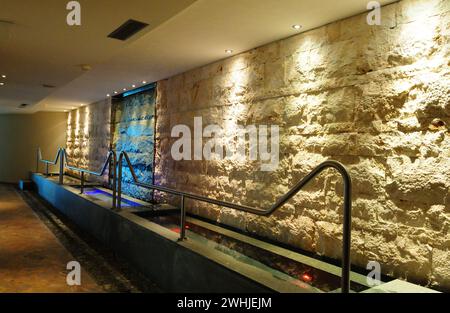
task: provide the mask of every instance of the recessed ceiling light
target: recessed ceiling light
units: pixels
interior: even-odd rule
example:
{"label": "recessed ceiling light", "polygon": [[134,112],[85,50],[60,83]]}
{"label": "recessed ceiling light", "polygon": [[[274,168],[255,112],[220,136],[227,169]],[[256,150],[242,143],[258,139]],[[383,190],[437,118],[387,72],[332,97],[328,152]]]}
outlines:
{"label": "recessed ceiling light", "polygon": [[137,86],[133,84],[132,87],[133,88],[135,88]]}
{"label": "recessed ceiling light", "polygon": [[144,84],[148,83],[146,81],[142,81],[143,85]]}
{"label": "recessed ceiling light", "polygon": [[110,94],[105,95],[108,97],[110,97]]}
{"label": "recessed ceiling light", "polygon": [[119,92],[115,91],[114,90],[114,94],[117,94]]}
{"label": "recessed ceiling light", "polygon": [[81,64],[80,67],[82,70],[83,71],[90,71],[92,69],[91,65],[87,64]]}
{"label": "recessed ceiling light", "polygon": [[2,74],[4,75],[1,75],[2,78],[6,78],[6,75]]}
{"label": "recessed ceiling light", "polygon": [[0,86],[3,86],[5,84],[2,82],[0,82]]}
{"label": "recessed ceiling light", "polygon": [[123,91],[126,91],[128,89],[124,88],[123,87]]}
{"label": "recessed ceiling light", "polygon": [[225,53],[230,54],[234,53],[233,52],[233,50],[229,49],[225,50]]}
{"label": "recessed ceiling light", "polygon": [[298,30],[302,28],[302,26],[298,24],[294,24],[293,26],[292,24],[292,28],[296,30]]}

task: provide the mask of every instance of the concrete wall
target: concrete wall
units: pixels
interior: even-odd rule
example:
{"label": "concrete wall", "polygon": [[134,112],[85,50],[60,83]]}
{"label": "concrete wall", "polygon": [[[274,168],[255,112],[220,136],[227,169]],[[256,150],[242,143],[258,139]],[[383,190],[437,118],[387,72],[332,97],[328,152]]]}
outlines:
{"label": "concrete wall", "polygon": [[[111,125],[110,121],[111,111],[111,104],[109,98],[72,111],[68,113],[67,132],[67,138],[66,151],[71,165],[81,168],[86,168],[93,171],[100,171],[105,161],[110,145],[110,137]],[[86,177],[92,181],[106,182],[106,177]],[[79,173],[73,173],[71,174],[79,175]]]}
{"label": "concrete wall", "polygon": [[[0,182],[6,182],[15,183],[21,179],[27,179],[30,171],[36,171],[36,148],[41,146],[43,158],[53,160],[58,148],[65,146],[66,134],[66,125],[67,113],[42,113],[32,114],[0,114]],[[40,170],[44,170],[43,164]],[[54,169],[58,172],[58,167]]]}
{"label": "concrete wall", "polygon": [[[341,161],[350,169],[354,184],[352,262],[364,268],[369,260],[380,261],[383,273],[407,278],[412,281],[450,288],[450,194],[450,66],[450,2],[437,0],[407,0],[382,8],[382,26],[368,26],[365,13],[264,46],[219,62],[190,71],[158,83],[155,181],[159,184],[219,199],[261,207],[271,204],[316,165],[329,158]],[[187,202],[191,212],[305,249],[336,258],[340,258],[342,187],[339,176],[332,172],[327,172],[270,218],[264,218],[203,204]],[[234,130],[236,125],[263,124],[280,126],[280,164],[276,171],[261,172],[259,162],[211,161],[173,161],[171,147],[176,138],[171,138],[170,131],[176,124],[187,124],[192,130],[194,117],[202,116],[204,125],[217,124],[227,130]],[[231,134],[225,141],[232,145],[236,139]]]}

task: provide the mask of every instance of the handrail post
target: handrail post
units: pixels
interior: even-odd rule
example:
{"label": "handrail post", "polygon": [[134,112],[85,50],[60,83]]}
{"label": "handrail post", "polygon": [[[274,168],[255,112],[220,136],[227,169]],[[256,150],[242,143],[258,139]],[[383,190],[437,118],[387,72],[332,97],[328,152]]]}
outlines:
{"label": "handrail post", "polygon": [[122,194],[122,169],[123,153],[121,153],[118,160],[118,168],[117,173],[118,171],[117,184],[117,210],[121,210]]}
{"label": "handrail post", "polygon": [[36,151],[36,173],[39,173],[39,165],[40,161],[39,146]]}
{"label": "handrail post", "polygon": [[59,160],[60,164],[59,173],[59,184],[62,185],[63,185],[64,181],[64,166],[65,152],[63,148],[60,148],[59,153]]}
{"label": "handrail post", "polygon": [[84,192],[84,183],[85,179],[84,177],[84,173],[85,172],[81,171],[81,179],[80,190],[80,194],[83,194]]}
{"label": "handrail post", "polygon": [[[116,153],[112,150],[111,149],[112,157],[112,168],[113,172],[112,177],[112,186],[113,194],[112,205],[112,209],[115,210],[117,206],[117,195],[116,191],[117,171],[116,167],[117,163],[117,157]],[[110,172],[109,171],[108,176],[110,176]]]}
{"label": "handrail post", "polygon": [[344,202],[343,219],[343,223],[342,260],[342,269],[341,292],[344,293],[350,293],[350,281],[351,263],[350,259],[351,249],[351,204],[352,200],[351,198],[352,188],[351,179],[347,171],[342,172],[344,187]]}
{"label": "handrail post", "polygon": [[182,193],[181,198],[181,200],[180,204],[181,208],[180,215],[180,234],[179,241],[182,241],[187,238],[186,237],[185,233],[186,231],[186,218],[185,201],[185,197]]}
{"label": "handrail post", "polygon": [[[112,186],[112,171],[111,173],[112,167],[112,162],[113,162],[112,158],[110,158],[108,168],[108,187],[111,188]],[[109,151],[111,151],[110,149]]]}

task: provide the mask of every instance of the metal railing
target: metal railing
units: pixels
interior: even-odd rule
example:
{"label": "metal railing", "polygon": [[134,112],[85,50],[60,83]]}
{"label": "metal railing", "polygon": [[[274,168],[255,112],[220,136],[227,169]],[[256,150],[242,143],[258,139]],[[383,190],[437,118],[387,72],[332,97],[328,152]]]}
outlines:
{"label": "metal railing", "polygon": [[113,202],[112,207],[121,210],[122,186],[123,159],[125,159],[133,179],[133,184],[141,187],[168,193],[180,196],[180,240],[186,239],[186,218],[185,199],[191,199],[254,214],[261,216],[268,216],[281,207],[303,188],[307,184],[314,178],[328,168],[333,168],[339,172],[343,180],[344,189],[343,196],[344,200],[343,207],[343,223],[342,256],[341,293],[348,293],[350,290],[350,272],[351,268],[350,257],[351,235],[351,195],[352,187],[350,175],[344,166],[337,161],[329,160],[322,163],[315,168],[281,197],[270,207],[266,209],[260,209],[252,207],[214,199],[165,187],[139,181],[127,153],[121,151],[118,161],[116,151],[110,150],[101,171],[97,172],[68,165],[66,152],[64,148],[59,148],[56,156],[53,161],[42,159],[42,154],[40,148],[38,148],[37,155],[37,166],[36,171],[39,172],[39,162],[46,163],[46,168],[45,175],[49,176],[49,165],[55,165],[59,162],[60,166],[59,177],[59,183],[63,185],[64,171],[65,167],[71,170],[80,172],[81,180],[80,188],[82,193],[84,192],[85,174],[97,176],[103,176],[109,163],[109,168],[113,170],[112,180]]}
{"label": "metal railing", "polygon": [[118,161],[117,207],[120,211],[121,206],[122,190],[122,182],[123,158],[126,161],[133,179],[133,183],[137,186],[172,194],[180,196],[180,240],[186,239],[186,218],[185,199],[191,199],[254,214],[261,216],[268,216],[281,207],[303,188],[309,182],[327,168],[333,168],[341,174],[343,180],[344,190],[343,195],[344,199],[343,208],[343,223],[342,256],[341,293],[348,293],[350,290],[350,272],[351,268],[350,257],[351,233],[351,195],[352,187],[350,175],[344,166],[337,161],[329,160],[322,163],[315,168],[294,186],[284,195],[277,200],[270,208],[264,209],[260,209],[252,207],[214,199],[169,188],[139,181],[134,170],[127,153],[123,151],[120,153]]}
{"label": "metal railing", "polygon": [[60,148],[58,150],[55,158],[53,161],[42,159],[42,153],[40,147],[39,149],[38,147],[37,152],[36,172],[39,172],[39,162],[44,163],[46,166],[45,174],[48,178],[49,174],[49,165],[55,165],[57,164],[59,159],[61,158],[60,162],[59,177],[59,184],[63,185],[64,164],[64,159],[65,153],[64,149]]}
{"label": "metal railing", "polygon": [[[70,166],[68,160],[66,152],[64,148],[59,148],[56,156],[54,161],[51,161],[42,159],[42,154],[40,148],[38,148],[37,153],[37,166],[36,171],[39,172],[39,162],[46,164],[46,176],[50,175],[49,174],[49,165],[55,165],[59,162],[60,167],[59,170],[59,184],[63,185],[64,181],[64,168],[74,171],[80,172],[80,193],[83,194],[85,186],[85,174],[96,176],[103,176],[109,164],[109,170],[113,169],[112,174],[112,189],[113,193],[112,198],[112,207],[114,210],[117,206],[117,198],[116,194],[117,190],[116,186],[117,178],[116,180],[117,172],[117,156],[115,151],[109,149],[106,159],[102,168],[99,172],[92,171],[87,169],[79,168],[72,166]],[[109,174],[111,178],[111,173],[109,173]]]}

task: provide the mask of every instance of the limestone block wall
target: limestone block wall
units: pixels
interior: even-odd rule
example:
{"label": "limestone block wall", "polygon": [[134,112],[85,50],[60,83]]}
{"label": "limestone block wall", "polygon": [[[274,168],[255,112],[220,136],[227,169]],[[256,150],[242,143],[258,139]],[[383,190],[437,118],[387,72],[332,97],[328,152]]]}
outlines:
{"label": "limestone block wall", "polygon": [[[442,0],[405,0],[382,8],[382,25],[369,27],[363,14],[330,24],[158,82],[157,103],[155,183],[219,199],[261,207],[268,206],[317,165],[326,159],[335,159],[345,164],[351,172],[354,185],[352,263],[364,268],[368,261],[379,261],[383,273],[440,288],[450,290],[450,194],[450,63],[450,2]],[[191,212],[273,239],[323,255],[339,259],[341,254],[342,187],[338,174],[328,170],[271,217],[265,218],[199,203],[187,202]],[[184,124],[193,129],[194,117],[202,116],[204,125],[216,124],[225,129],[232,129],[239,125],[280,125],[280,164],[274,172],[261,172],[259,161],[237,162],[230,160],[202,161],[173,161],[170,150],[175,139],[170,134],[173,125]],[[231,143],[236,139],[231,136],[226,140]]]}
{"label": "limestone block wall", "polygon": [[[111,106],[110,99],[106,99],[71,111],[68,114],[66,150],[70,164],[80,168],[84,168],[95,171],[100,171],[106,159],[110,144],[110,131],[111,125],[110,121],[111,115]],[[105,177],[87,176],[86,178],[92,181],[97,181],[102,183],[106,182],[107,176],[107,171]],[[72,174],[79,177],[78,172]]]}
{"label": "limestone block wall", "polygon": [[[112,147],[118,152],[123,151],[127,152],[136,174],[139,180],[148,183],[153,183],[154,142],[155,112],[156,90],[152,89],[147,91],[116,100],[113,100],[112,111]],[[124,193],[143,200],[152,200],[152,191],[131,184],[132,180],[131,174],[125,161],[123,167],[123,180],[122,189]]]}

